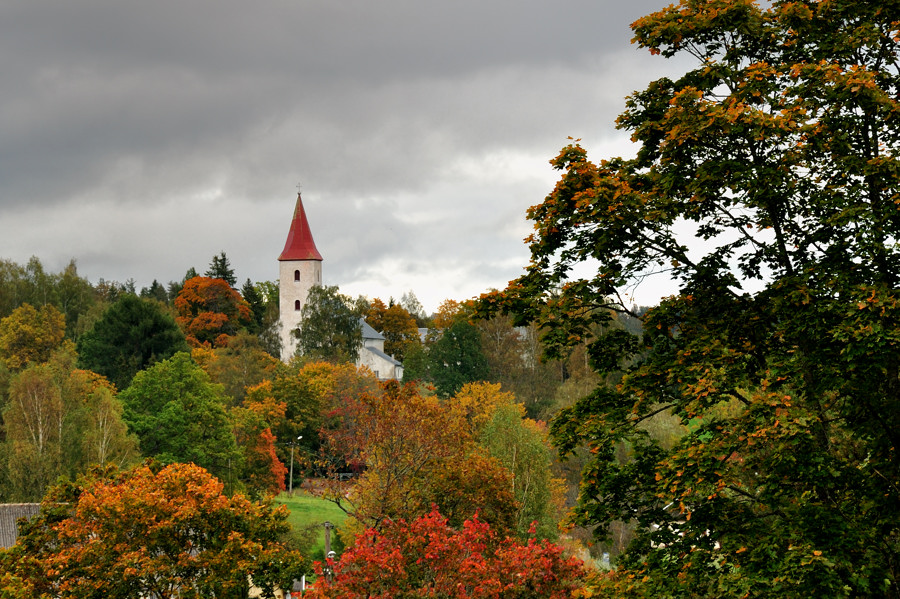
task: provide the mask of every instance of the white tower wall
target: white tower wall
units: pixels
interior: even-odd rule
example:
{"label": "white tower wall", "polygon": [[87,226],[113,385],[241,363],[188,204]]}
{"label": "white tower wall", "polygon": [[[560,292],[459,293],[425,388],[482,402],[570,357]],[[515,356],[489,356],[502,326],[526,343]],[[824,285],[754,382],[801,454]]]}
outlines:
{"label": "white tower wall", "polygon": [[279,304],[281,324],[281,333],[282,361],[287,362],[293,357],[297,344],[292,332],[300,325],[302,310],[310,290],[313,286],[322,284],[322,260],[284,260],[279,262]]}

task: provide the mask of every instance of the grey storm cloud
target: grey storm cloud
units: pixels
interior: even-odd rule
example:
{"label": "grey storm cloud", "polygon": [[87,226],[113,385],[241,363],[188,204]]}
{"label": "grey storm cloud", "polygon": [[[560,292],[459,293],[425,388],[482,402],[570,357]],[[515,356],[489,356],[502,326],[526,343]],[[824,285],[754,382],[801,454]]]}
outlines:
{"label": "grey storm cloud", "polygon": [[299,181],[328,281],[346,292],[397,296],[412,288],[430,310],[444,297],[462,299],[516,277],[527,260],[525,208],[542,200],[555,179],[547,163],[570,135],[581,137],[592,151],[627,151],[627,141],[612,125],[628,94],[671,67],[629,45],[631,21],[664,5],[661,1],[518,0],[433,2],[418,0],[302,0],[145,2],[100,0],[13,2],[0,4],[0,257],[23,262],[35,254],[52,270],[75,258],[81,272],[92,280],[133,278],[141,285],[180,278],[190,265],[203,270],[213,254],[225,249],[242,279],[273,279]]}

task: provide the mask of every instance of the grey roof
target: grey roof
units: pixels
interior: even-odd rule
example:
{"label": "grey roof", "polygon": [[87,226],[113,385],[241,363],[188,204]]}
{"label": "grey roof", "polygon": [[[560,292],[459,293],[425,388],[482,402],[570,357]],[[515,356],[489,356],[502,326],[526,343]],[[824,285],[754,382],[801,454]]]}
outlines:
{"label": "grey roof", "polygon": [[360,349],[360,351],[368,351],[386,360],[390,363],[395,366],[402,366],[402,363],[391,356],[373,347],[367,346]]}
{"label": "grey roof", "polygon": [[14,504],[0,504],[0,548],[7,548],[11,547],[15,544],[18,534],[18,521],[23,518],[29,519],[37,515],[40,509],[40,503],[16,503]]}
{"label": "grey roof", "polygon": [[362,326],[362,339],[379,340],[385,340],[385,338],[382,334],[378,332],[366,322],[364,318],[359,318]]}

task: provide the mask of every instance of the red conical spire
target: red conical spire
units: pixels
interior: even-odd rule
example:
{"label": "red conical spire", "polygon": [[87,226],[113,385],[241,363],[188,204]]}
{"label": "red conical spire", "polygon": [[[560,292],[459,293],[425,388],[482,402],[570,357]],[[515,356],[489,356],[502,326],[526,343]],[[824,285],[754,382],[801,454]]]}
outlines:
{"label": "red conical spire", "polygon": [[294,260],[324,260],[315,245],[303,206],[300,193],[298,192],[296,207],[287,240],[283,250],[278,259],[279,261]]}

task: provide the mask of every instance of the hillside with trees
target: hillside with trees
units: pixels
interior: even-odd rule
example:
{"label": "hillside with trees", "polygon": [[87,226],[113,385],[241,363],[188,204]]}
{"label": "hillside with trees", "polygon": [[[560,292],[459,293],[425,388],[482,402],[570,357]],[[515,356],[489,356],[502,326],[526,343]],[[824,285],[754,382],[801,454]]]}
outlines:
{"label": "hillside with trees", "polygon": [[[247,283],[238,291],[225,279],[198,276],[193,268],[180,280],[136,291],[134,283],[90,282],[77,276],[74,261],[63,274],[46,273],[35,258],[25,267],[4,261],[3,297],[19,297],[0,319],[0,462],[0,502],[56,501],[62,492],[76,502],[82,490],[107,480],[129,480],[140,489],[144,478],[183,464],[194,464],[220,485],[219,494],[264,502],[294,484],[338,505],[349,517],[339,533],[343,546],[355,547],[354,537],[425,518],[451,535],[477,522],[489,527],[492,544],[508,537],[503,560],[533,552],[533,560],[562,550],[533,542],[558,540],[567,497],[565,481],[559,477],[545,426],[538,415],[501,387],[488,364],[540,363],[510,322],[493,321],[490,330],[508,335],[504,356],[485,342],[484,323],[472,320],[469,306],[448,300],[436,315],[426,316],[411,290],[400,301],[344,297],[336,287],[317,289],[311,296],[307,331],[301,326],[299,354],[286,363],[267,349],[273,336],[272,305],[277,303],[277,286],[271,282]],[[4,558],[5,593],[54,585],[51,562],[73,566],[82,556],[49,550],[69,520],[49,508],[24,540],[40,557],[23,563],[15,549]],[[378,381],[374,373],[352,364],[354,336],[363,315],[383,331],[387,348],[414,364],[416,354],[426,366],[406,383]],[[77,325],[71,326],[62,299],[71,286],[83,292],[76,309],[67,306]],[[86,569],[83,579],[64,583],[74,596],[92,584],[93,575]],[[225,253],[216,256],[207,274],[231,273]],[[575,585],[576,562],[560,559],[570,585]],[[107,547],[103,559],[115,570],[116,555]],[[162,581],[168,565],[151,566]],[[196,577],[197,589],[213,583]],[[534,405],[553,406],[552,398]]]}

